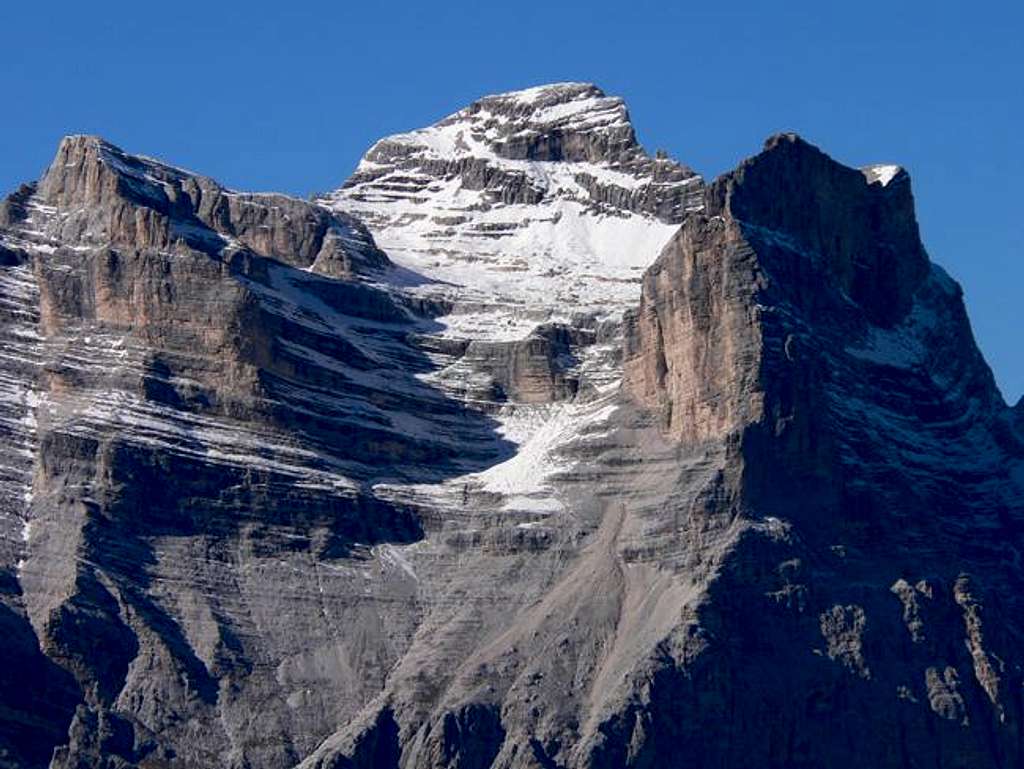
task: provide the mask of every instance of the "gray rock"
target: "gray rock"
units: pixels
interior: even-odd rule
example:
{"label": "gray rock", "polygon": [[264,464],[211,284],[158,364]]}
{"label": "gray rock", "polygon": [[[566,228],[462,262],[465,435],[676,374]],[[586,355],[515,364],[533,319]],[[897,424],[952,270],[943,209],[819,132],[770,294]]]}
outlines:
{"label": "gray rock", "polygon": [[147,159],[130,156],[98,137],[76,136],[64,139],[48,172],[39,183],[38,203],[58,209],[63,215],[51,221],[47,235],[66,243],[168,248],[180,242],[208,254],[236,244],[260,255],[334,277],[347,277],[385,268],[390,263],[361,224],[350,217],[329,212],[322,207],[282,195],[237,193],[224,189],[211,180]]}
{"label": "gray rock", "polygon": [[[761,153],[707,187],[682,166],[639,150],[622,104],[588,85],[568,84],[483,99],[451,119],[482,136],[493,158],[397,140],[379,144],[331,206],[227,191],[206,179],[81,136],[66,139],[47,174],[0,204],[0,620],[7,654],[0,670],[0,767],[498,767],[1007,767],[1021,764],[1021,619],[1024,476],[1023,406],[1007,407],[974,343],[958,286],[927,258],[918,236],[908,175],[894,168],[847,169],[793,135],[772,137]],[[402,207],[422,191],[435,226],[484,233],[489,215],[430,206],[440,183],[494,194],[487,206],[503,215],[551,202],[593,222],[679,228],[637,285],[639,306],[621,325],[614,311],[565,312],[555,295],[493,297],[397,266],[375,245]],[[578,168],[580,198],[537,186],[520,161]],[[501,275],[517,257],[497,246],[483,276]],[[361,194],[367,227],[342,210]],[[605,185],[611,171],[632,177],[627,186]],[[401,257],[427,265],[433,254],[406,252]],[[462,270],[474,254],[465,249],[451,259]],[[485,242],[505,242],[499,226]]]}
{"label": "gray rock", "polygon": [[585,190],[591,205],[598,210],[622,210],[649,214],[673,223],[681,221],[693,200],[695,172],[665,157],[650,158],[638,143],[623,100],[607,96],[594,85],[571,83],[483,98],[436,124],[442,132],[461,131],[461,147],[472,154],[457,158],[425,151],[412,133],[378,141],[366,155],[365,162],[338,192],[344,198],[362,202],[381,196],[412,196],[428,194],[431,180],[459,178],[463,189],[491,191],[494,204],[534,204],[563,191],[547,187],[518,166],[505,164],[469,149],[471,140],[499,159],[540,163],[573,163],[603,167],[621,174],[624,179],[643,179],[645,184],[622,186],[623,182],[603,182],[593,174],[581,169],[575,179]]}

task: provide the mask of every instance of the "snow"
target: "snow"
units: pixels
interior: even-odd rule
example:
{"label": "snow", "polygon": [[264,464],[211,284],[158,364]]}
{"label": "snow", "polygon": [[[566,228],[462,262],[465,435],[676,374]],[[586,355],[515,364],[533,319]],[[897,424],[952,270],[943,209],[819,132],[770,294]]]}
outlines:
{"label": "snow", "polygon": [[[867,328],[865,337],[860,343],[847,346],[845,351],[854,357],[880,365],[909,370],[917,368],[927,369],[929,352],[932,346],[926,335],[940,325],[933,308],[919,293],[908,316],[898,325],[892,328],[884,328],[872,325]],[[955,284],[945,271],[934,265],[925,288],[948,294],[955,290]]]}
{"label": "snow", "polygon": [[[437,319],[455,335],[466,334],[479,339],[523,338],[541,321],[566,318],[575,313],[594,313],[603,317],[616,317],[638,302],[641,275],[678,228],[643,215],[621,216],[593,212],[579,200],[560,195],[534,205],[511,204],[480,211],[480,192],[461,189],[457,180],[451,180],[430,197],[344,203],[346,209],[364,218],[375,232],[375,239],[404,274],[412,273],[427,278],[411,292],[459,299],[452,315]],[[548,183],[583,196],[570,171],[563,176],[547,171]],[[459,308],[466,303],[487,306],[483,314]],[[438,222],[463,217],[467,222],[445,226]]]}
{"label": "snow", "polygon": [[880,183],[883,187],[887,186],[898,173],[902,170],[899,165],[887,164],[878,164],[865,167],[862,170],[869,183]]}
{"label": "snow", "polygon": [[926,350],[916,338],[896,330],[884,329],[872,326],[868,331],[864,346],[849,346],[845,350],[854,357],[877,364],[902,369],[911,369],[923,362]]}
{"label": "snow", "polygon": [[[677,227],[639,216],[628,218],[590,213],[578,202],[560,200],[537,206],[515,205],[477,215],[471,226],[463,227],[440,239],[433,218],[411,219],[377,232],[378,243],[398,265],[438,281],[470,289],[479,299],[504,300],[525,305],[537,305],[576,310],[600,308],[611,312],[633,306],[638,298],[641,273],[667,242]],[[504,224],[511,226],[500,238],[482,239],[480,233],[485,227]],[[458,211],[453,195],[451,211]],[[423,205],[429,211],[436,203]]]}
{"label": "snow", "polygon": [[586,116],[588,122],[606,122],[625,123],[624,114],[624,105],[620,99],[605,97],[584,97],[542,108],[534,112],[531,119],[541,124],[560,122],[570,118],[577,118],[582,115]]}
{"label": "snow", "polygon": [[[859,341],[844,350],[854,359],[896,370],[889,374],[907,377],[910,382],[927,378],[931,392],[941,395],[943,410],[927,409],[924,414],[897,401],[878,400],[873,371],[860,372],[864,383],[861,389],[842,389],[829,393],[831,411],[847,426],[840,434],[851,437],[857,445],[864,441],[885,450],[869,462],[853,443],[848,450],[860,467],[858,483],[869,483],[876,472],[883,476],[898,470],[909,482],[941,489],[949,469],[987,479],[981,483],[991,488],[994,495],[1010,493],[1007,479],[990,470],[999,465],[1006,453],[992,427],[994,403],[977,389],[976,368],[957,365],[942,357],[941,339],[960,323],[949,295],[956,286],[942,269],[933,267],[930,277],[918,290],[913,308],[905,320],[892,328],[868,327]],[[974,515],[971,526],[992,525],[992,521]]]}
{"label": "snow", "polygon": [[[17,547],[24,557],[32,532],[30,513],[33,496],[33,464],[36,452],[37,411],[41,400],[39,392],[35,388],[35,375],[42,360],[42,339],[36,327],[38,320],[39,288],[33,271],[28,264],[0,267],[0,308],[6,318],[3,343],[0,347],[0,430],[5,435],[0,447],[0,498],[12,503],[1,517],[20,524]],[[19,576],[27,561],[23,556],[15,564]],[[18,243],[23,247],[43,250],[30,243]],[[8,529],[7,537],[14,538],[14,532]]]}
{"label": "snow", "polygon": [[[627,202],[617,206],[596,202],[593,187],[608,192],[608,199],[631,201],[666,188],[694,193],[692,206],[699,209],[701,181],[697,176],[661,182],[650,173],[617,166],[608,161],[537,161],[505,158],[502,146],[511,140],[557,128],[582,132],[612,131],[615,142],[629,125],[624,103],[585,84],[554,84],[485,98],[435,125],[385,138],[372,147],[349,184],[324,198],[320,203],[363,220],[396,267],[376,280],[388,289],[442,301],[448,309],[422,332],[432,337],[502,343],[527,338],[540,323],[555,322],[591,328],[608,320],[610,328],[638,304],[643,274],[679,227],[630,208]],[[517,446],[514,456],[487,469],[435,485],[386,489],[389,494],[436,497],[437,502],[465,503],[465,489],[498,498],[497,509],[546,516],[563,510],[554,493],[553,478],[568,465],[563,451],[583,436],[607,433],[611,399],[621,378],[618,354],[622,340],[612,337],[582,349],[573,369],[587,382],[587,396],[578,402],[540,405],[508,404],[491,415],[500,423],[499,436]],[[464,398],[471,389],[486,390],[489,375],[437,355],[438,370],[416,375],[421,381]],[[464,187],[462,171],[469,162],[486,166],[490,189]],[[512,187],[530,192],[533,203],[510,202],[502,194]]]}
{"label": "snow", "polygon": [[502,436],[519,445],[516,454],[509,459],[469,478],[480,484],[483,491],[504,495],[506,499],[504,508],[547,514],[562,512],[562,503],[553,496],[552,476],[566,469],[566,464],[558,451],[579,438],[582,433],[604,426],[616,408],[612,400],[606,399],[580,404],[552,404],[541,406],[510,406],[496,416],[502,425],[499,431]]}
{"label": "snow", "polygon": [[[605,96],[588,84],[563,83],[488,97],[428,127],[388,137],[368,151],[351,183],[320,201],[330,208],[360,217],[398,268],[387,280],[413,292],[451,301],[453,312],[439,320],[448,336],[494,340],[524,338],[538,323],[586,314],[613,320],[637,303],[643,270],[650,265],[678,227],[645,214],[595,203],[588,187],[617,190],[620,199],[643,195],[648,188],[700,186],[700,177],[656,183],[652,176],[615,167],[608,162],[533,161],[501,157],[498,150],[510,137],[549,130],[551,126],[579,131],[617,130],[629,123],[622,100]],[[443,172],[444,164],[471,158],[486,164],[504,186],[510,180],[533,191],[540,201],[527,204],[504,202],[496,189],[468,189],[458,171]],[[418,286],[409,286],[409,275],[418,276]],[[463,309],[466,304],[487,308],[481,311]]]}
{"label": "snow", "polygon": [[[557,493],[556,478],[571,470],[572,462],[567,453],[589,440],[605,440],[610,433],[610,418],[617,408],[614,393],[608,393],[595,400],[573,403],[525,404],[508,404],[492,416],[499,422],[498,434],[516,445],[515,455],[481,471],[465,474],[434,484],[375,484],[373,489],[376,496],[402,504],[429,504],[439,509],[460,509],[470,500],[474,505],[481,504],[496,514],[545,519],[564,512],[565,508]],[[533,528],[528,523],[520,528]]]}
{"label": "snow", "polygon": [[413,580],[420,581],[412,565],[402,552],[401,548],[391,544],[386,544],[375,547],[372,551],[379,557],[382,564],[386,567],[396,568]]}
{"label": "snow", "polygon": [[170,453],[195,457],[212,464],[260,469],[292,477],[298,485],[346,494],[357,492],[358,485],[343,474],[341,466],[331,461],[328,455],[310,448],[289,444],[286,437],[269,429],[260,430],[228,419],[184,412],[124,392],[112,391],[88,393],[87,400],[65,418],[69,420],[62,429],[71,434],[94,436],[97,430],[114,427],[123,441],[157,447]]}
{"label": "snow", "polygon": [[543,96],[557,90],[590,88],[591,84],[583,82],[570,81],[555,83],[550,83],[524,89],[487,96],[484,100],[499,98],[514,100],[524,104],[531,104]]}

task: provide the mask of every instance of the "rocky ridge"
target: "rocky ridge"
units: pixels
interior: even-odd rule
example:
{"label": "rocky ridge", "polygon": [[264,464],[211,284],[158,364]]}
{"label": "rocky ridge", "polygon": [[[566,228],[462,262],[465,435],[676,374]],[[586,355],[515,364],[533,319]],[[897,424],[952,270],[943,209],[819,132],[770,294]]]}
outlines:
{"label": "rocky ridge", "polygon": [[918,235],[908,174],[893,165],[849,170],[792,134],[772,137],[759,154],[707,186],[687,168],[639,149],[623,103],[586,84],[563,84],[485,98],[428,129],[381,140],[341,190],[317,202],[230,192],[211,181],[84,136],[66,139],[42,181],[17,191],[0,206],[1,569],[0,620],[10,640],[0,696],[0,766],[465,767],[777,766],[1010,767],[1023,762],[1020,600],[1024,465],[1021,407],[1007,408],[973,342],[958,286],[927,258]]}
{"label": "rocky ridge", "polygon": [[382,139],[369,150],[352,177],[338,190],[322,199],[332,210],[351,213],[368,223],[384,249],[405,265],[442,283],[421,285],[417,290],[447,297],[454,307],[440,320],[452,333],[503,339],[520,338],[540,321],[565,320],[581,313],[613,318],[636,303],[641,272],[692,207],[700,205],[702,181],[694,172],[666,157],[651,158],[638,144],[624,103],[591,85],[570,83],[487,97],[425,129]]}

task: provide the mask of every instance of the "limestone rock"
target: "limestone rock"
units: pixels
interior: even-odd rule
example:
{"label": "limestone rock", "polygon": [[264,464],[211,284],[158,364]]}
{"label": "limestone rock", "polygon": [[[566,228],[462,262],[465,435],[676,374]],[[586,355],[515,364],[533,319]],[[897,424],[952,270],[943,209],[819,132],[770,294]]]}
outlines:
{"label": "limestone rock", "polygon": [[64,139],[52,164],[39,184],[38,204],[58,209],[62,215],[49,221],[47,235],[63,242],[84,245],[122,245],[134,248],[168,248],[179,242],[209,254],[236,245],[291,265],[338,277],[348,277],[385,267],[389,263],[366,230],[354,219],[284,195],[236,193],[222,188],[213,181],[149,159],[131,156],[95,136],[75,136]]}
{"label": "limestone rock", "polygon": [[847,169],[794,135],[771,137],[762,152],[708,186],[684,166],[640,149],[622,102],[587,84],[562,84],[484,98],[433,127],[381,140],[342,189],[317,202],[228,191],[210,180],[87,137],[66,138],[47,174],[0,203],[0,613],[6,656],[0,668],[0,766],[450,769],[599,769],[625,767],[1007,767],[1021,764],[1024,505],[1024,417],[1004,403],[974,343],[958,286],[926,256],[918,235],[908,174],[894,165]]}

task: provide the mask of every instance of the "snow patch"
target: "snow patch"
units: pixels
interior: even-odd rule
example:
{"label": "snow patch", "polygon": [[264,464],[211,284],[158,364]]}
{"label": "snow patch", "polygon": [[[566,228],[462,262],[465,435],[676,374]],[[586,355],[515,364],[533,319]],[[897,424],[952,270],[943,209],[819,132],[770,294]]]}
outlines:
{"label": "snow patch", "polygon": [[563,511],[563,504],[554,497],[551,476],[566,469],[565,460],[557,455],[559,450],[578,438],[583,431],[594,429],[606,424],[617,406],[607,399],[585,404],[552,404],[541,406],[510,406],[496,416],[502,424],[499,432],[507,439],[519,445],[514,457],[469,477],[481,484],[482,490],[506,496],[505,508],[550,514]]}
{"label": "snow patch", "polygon": [[412,580],[419,581],[412,565],[397,546],[389,544],[385,544],[374,548],[376,554],[380,559],[382,564],[386,567],[397,568]]}
{"label": "snow patch", "polygon": [[902,169],[900,165],[886,164],[878,164],[865,167],[861,169],[870,184],[878,182],[884,187],[888,185],[892,180]]}

